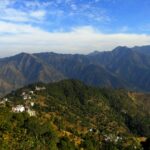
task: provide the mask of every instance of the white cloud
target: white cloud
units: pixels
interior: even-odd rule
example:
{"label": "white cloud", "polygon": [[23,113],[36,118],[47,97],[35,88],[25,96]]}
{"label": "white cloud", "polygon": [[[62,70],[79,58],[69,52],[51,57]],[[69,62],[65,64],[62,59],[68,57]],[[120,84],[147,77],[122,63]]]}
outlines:
{"label": "white cloud", "polygon": [[28,15],[24,12],[11,8],[6,8],[8,9],[3,9],[5,10],[1,9],[0,11],[1,15],[0,18],[1,20],[14,21],[14,22],[17,21],[15,22],[29,21]]}
{"label": "white cloud", "polygon": [[[18,25],[20,24],[11,23],[2,21],[0,21],[0,35],[1,33],[4,37],[6,33],[6,36],[11,35],[13,36],[14,35],[26,34],[30,34],[37,33],[39,30],[39,28],[35,28],[34,26],[34,28],[30,25],[22,24]],[[1,36],[0,38],[2,38]]]}
{"label": "white cloud", "polygon": [[12,22],[33,22],[42,21],[44,18],[46,14],[47,13],[43,10],[40,10],[27,12],[19,10],[13,9],[14,8],[10,9],[6,9],[2,12],[3,11],[0,11],[2,15],[0,17],[1,20],[11,21]]}
{"label": "white cloud", "polygon": [[[43,24],[43,25],[47,26],[50,24],[54,31],[55,26],[61,26],[61,24],[65,24],[67,19],[69,23],[69,19],[76,18],[74,21],[74,24],[80,24],[80,21],[85,26],[87,22],[91,23],[95,22],[95,21],[100,23],[103,22],[108,22],[110,19],[106,12],[103,9],[96,6],[88,0],[86,3],[79,3],[78,4],[76,0],[49,0],[45,1],[33,0],[22,0],[0,0],[0,21],[14,22],[19,23],[24,23],[31,24],[33,23],[40,26]],[[68,27],[69,28],[66,24],[66,28],[63,26],[64,30]]]}
{"label": "white cloud", "polygon": [[13,4],[14,4],[15,0],[0,0],[0,8],[2,9],[8,7]]}
{"label": "white cloud", "polygon": [[149,35],[141,34],[129,34],[125,33],[111,34],[107,34],[101,33],[95,30],[91,27],[90,26],[74,28],[72,31],[68,32],[48,32],[44,31],[39,28],[35,28],[29,25],[20,25],[12,23],[2,22],[1,20],[0,25],[0,53],[0,57],[14,54],[23,51],[32,53],[35,52],[50,51],[54,51],[60,53],[88,53],[94,50],[99,50],[101,51],[106,50],[110,50],[119,45],[133,46],[138,45],[146,45],[150,43],[150,37]]}
{"label": "white cloud", "polygon": [[46,11],[42,10],[37,10],[39,11],[34,11],[30,13],[30,16],[37,19],[42,20],[46,15]]}
{"label": "white cloud", "polygon": [[[36,8],[38,9],[32,8],[30,6],[30,9],[25,7],[21,5],[19,5],[17,9],[15,6],[15,4],[19,1],[15,0],[2,0],[4,1],[0,1],[0,20],[3,20],[11,22],[33,22],[42,21],[46,15],[46,11],[45,10],[41,8]],[[35,1],[34,5],[35,4],[40,4]],[[19,4],[24,4],[23,2]],[[24,3],[27,4],[27,3],[28,2]]]}
{"label": "white cloud", "polygon": [[70,6],[72,10],[76,11],[78,9],[77,5],[73,4],[70,5]]}

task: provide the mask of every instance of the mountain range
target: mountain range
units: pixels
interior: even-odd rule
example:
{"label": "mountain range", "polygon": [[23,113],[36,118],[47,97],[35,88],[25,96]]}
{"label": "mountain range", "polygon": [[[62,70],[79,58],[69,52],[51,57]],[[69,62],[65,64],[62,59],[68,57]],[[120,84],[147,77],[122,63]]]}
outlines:
{"label": "mountain range", "polygon": [[37,82],[42,82],[46,83],[59,81],[65,79],[75,79],[80,80],[89,85],[100,87],[125,88],[129,90],[141,91],[148,92],[150,91],[150,46],[145,46],[129,48],[120,46],[111,51],[98,52],[98,51],[85,55],[77,54],[59,54],[51,52],[47,53],[33,53],[35,54],[22,53],[9,57],[0,59],[0,94],[3,95],[11,91],[26,85]]}

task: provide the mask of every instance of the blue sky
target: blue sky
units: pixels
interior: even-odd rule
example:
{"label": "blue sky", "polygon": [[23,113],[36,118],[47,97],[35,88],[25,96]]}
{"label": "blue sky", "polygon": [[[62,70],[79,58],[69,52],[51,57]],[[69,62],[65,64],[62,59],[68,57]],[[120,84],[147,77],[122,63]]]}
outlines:
{"label": "blue sky", "polygon": [[31,53],[34,52],[53,51],[63,53],[88,53],[95,50],[103,51],[104,50],[110,50],[117,46],[121,45],[125,45],[131,47],[137,45],[146,45],[150,44],[150,10],[149,8],[150,4],[150,0],[81,0],[0,0],[0,50],[1,52],[0,57],[11,55],[22,51]]}

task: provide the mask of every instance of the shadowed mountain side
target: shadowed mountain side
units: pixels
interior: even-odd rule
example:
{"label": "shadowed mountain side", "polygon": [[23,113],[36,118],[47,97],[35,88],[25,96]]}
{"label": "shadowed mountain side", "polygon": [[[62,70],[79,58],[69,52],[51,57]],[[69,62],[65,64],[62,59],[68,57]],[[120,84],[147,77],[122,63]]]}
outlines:
{"label": "shadowed mountain side", "polygon": [[[121,47],[121,46],[116,48],[112,51],[106,52],[94,52],[88,55],[68,54],[44,53],[30,54],[22,53],[11,57],[0,59],[0,86],[1,88],[0,93],[4,94],[9,91],[30,83],[38,82],[40,81],[45,83],[49,82],[53,82],[61,80],[65,78],[77,79],[83,81],[88,84],[96,86],[103,87],[124,88],[132,90],[144,91],[149,92],[150,90],[150,56],[145,54],[147,52],[140,52],[144,48],[139,46],[137,51],[135,48]],[[148,51],[148,48],[145,49]]]}
{"label": "shadowed mountain side", "polygon": [[[24,53],[20,53],[22,54],[16,55],[16,56],[0,60],[0,68],[1,66],[0,73],[1,82],[0,80],[1,91],[0,92],[2,93],[4,92],[2,91],[7,92],[10,90],[15,89],[24,85],[26,85],[30,83],[39,82],[46,82],[44,83],[59,81],[57,80],[64,79],[64,76],[58,71],[50,65],[48,65],[43,62],[38,58],[36,56]],[[3,89],[4,87],[4,91]]]}
{"label": "shadowed mountain side", "polygon": [[118,78],[116,76],[106,69],[99,64],[94,63],[90,60],[88,58],[86,55],[77,55],[79,54],[73,55],[69,55],[50,53],[40,53],[38,54],[34,54],[38,57],[43,60],[46,60],[47,64],[51,64],[53,66],[58,70],[60,70],[63,74],[69,78],[77,79],[83,81],[88,84],[97,86],[106,87],[125,87],[126,84],[125,84],[123,80],[121,80]]}

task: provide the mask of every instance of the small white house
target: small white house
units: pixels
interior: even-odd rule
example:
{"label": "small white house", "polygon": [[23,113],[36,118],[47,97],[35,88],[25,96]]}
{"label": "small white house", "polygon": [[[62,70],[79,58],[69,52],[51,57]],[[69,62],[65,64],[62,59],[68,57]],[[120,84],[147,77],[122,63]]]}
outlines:
{"label": "small white house", "polygon": [[89,131],[92,132],[93,132],[93,128],[90,128]]}
{"label": "small white house", "polygon": [[30,91],[30,94],[34,94],[34,91]]}
{"label": "small white house", "polygon": [[12,111],[17,113],[22,112],[26,111],[25,110],[25,107],[22,105],[17,105],[16,107],[12,107]]}
{"label": "small white house", "polygon": [[115,140],[116,144],[119,140],[120,138],[118,135]]}
{"label": "small white house", "polygon": [[29,104],[33,107],[34,106],[34,102],[32,102]]}
{"label": "small white house", "polygon": [[23,97],[24,100],[27,100],[28,98],[27,94],[26,96],[25,94]]}
{"label": "small white house", "polygon": [[8,100],[8,98],[4,98],[3,101],[7,102]]}
{"label": "small white house", "polygon": [[26,95],[26,93],[24,92],[22,92],[22,96]]}
{"label": "small white house", "polygon": [[36,86],[35,89],[37,91],[41,91],[47,89],[44,87],[40,87]]}
{"label": "small white house", "polygon": [[28,109],[27,112],[29,115],[30,116],[36,116],[36,112],[30,109]]}

